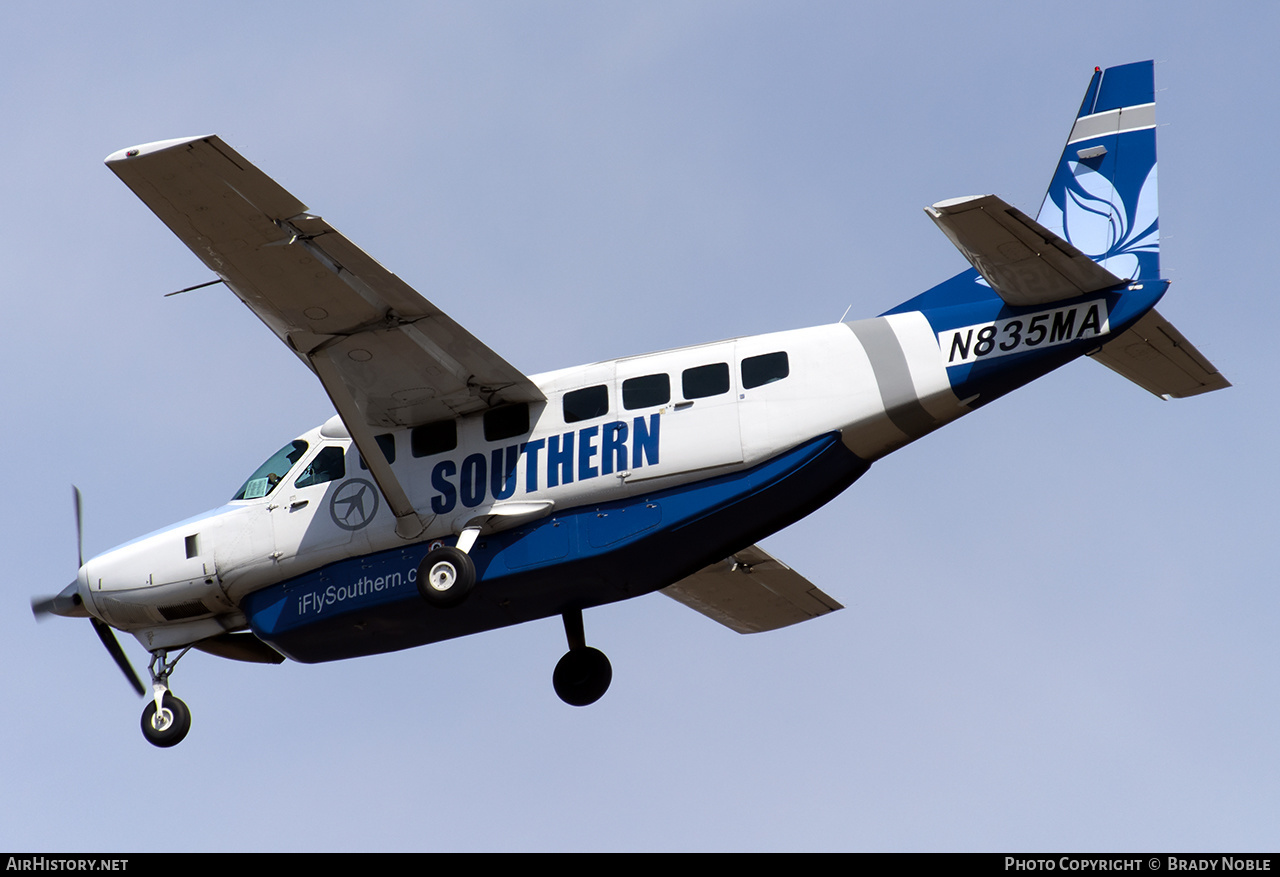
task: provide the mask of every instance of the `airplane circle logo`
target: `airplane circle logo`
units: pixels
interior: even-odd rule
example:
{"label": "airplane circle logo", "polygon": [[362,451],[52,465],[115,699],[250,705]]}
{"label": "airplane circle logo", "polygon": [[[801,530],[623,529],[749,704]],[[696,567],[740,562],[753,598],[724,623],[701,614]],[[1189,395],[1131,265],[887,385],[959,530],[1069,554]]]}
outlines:
{"label": "airplane circle logo", "polygon": [[362,479],[351,479],[340,486],[330,500],[330,514],[335,524],[345,530],[354,531],[364,527],[374,518],[379,506],[378,490],[372,482]]}

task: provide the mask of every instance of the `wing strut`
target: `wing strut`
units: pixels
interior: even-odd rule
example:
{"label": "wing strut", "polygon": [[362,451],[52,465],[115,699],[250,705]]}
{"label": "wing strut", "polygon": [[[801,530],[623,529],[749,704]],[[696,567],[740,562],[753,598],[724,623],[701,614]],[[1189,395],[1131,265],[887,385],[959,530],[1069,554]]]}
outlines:
{"label": "wing strut", "polygon": [[359,409],[352,394],[332,361],[328,349],[323,349],[307,354],[307,358],[357,447],[371,475],[396,518],[396,534],[404,539],[411,540],[420,536],[433,516],[423,519],[416,511],[377,443],[372,429]]}

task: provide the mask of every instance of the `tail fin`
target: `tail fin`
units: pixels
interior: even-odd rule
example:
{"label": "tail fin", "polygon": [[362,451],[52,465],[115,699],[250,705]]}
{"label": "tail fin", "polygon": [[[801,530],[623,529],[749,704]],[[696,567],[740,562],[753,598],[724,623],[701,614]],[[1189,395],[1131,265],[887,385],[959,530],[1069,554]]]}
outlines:
{"label": "tail fin", "polygon": [[1145,61],[1100,70],[1096,68],[1036,221],[1065,240],[1120,278],[1152,281],[1160,278],[1153,61]]}
{"label": "tail fin", "polygon": [[1067,309],[1044,310],[1048,305],[1096,294],[1105,300],[1105,322],[1095,334],[1076,333],[1072,339],[1094,345],[1091,349],[1041,346],[1043,338],[1034,342],[1036,351],[987,338],[985,353],[968,356],[968,340],[962,342],[962,359],[947,358],[945,367],[958,398],[991,400],[1084,352],[1156,395],[1179,398],[1231,386],[1212,364],[1153,308],[1169,285],[1160,278],[1153,62],[1146,61],[1103,69],[1096,68],[1035,221],[993,195],[953,199],[925,208],[930,217],[974,266],[885,312],[882,316],[920,311],[928,320],[945,354],[947,338],[970,338],[975,330],[1007,333],[1030,342],[1022,330]]}

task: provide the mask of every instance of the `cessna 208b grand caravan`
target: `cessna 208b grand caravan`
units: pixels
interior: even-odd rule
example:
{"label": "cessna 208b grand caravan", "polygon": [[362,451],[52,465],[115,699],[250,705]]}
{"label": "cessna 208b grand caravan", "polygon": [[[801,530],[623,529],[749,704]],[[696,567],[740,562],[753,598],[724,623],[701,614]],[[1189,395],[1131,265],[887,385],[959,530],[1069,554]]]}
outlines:
{"label": "cessna 208b grand caravan", "polygon": [[839,604],[754,543],[817,509],[857,480],[875,460],[1080,356],[1088,355],[1157,395],[1183,398],[1229,384],[1154,308],[1167,288],[1159,263],[1152,63],[1096,69],[1036,220],[991,195],[941,201],[925,211],[974,267],[871,319],[735,339],[526,376],[492,351],[215,136],[152,143],[111,154],[106,165],[318,376],[337,415],[285,445],[247,479],[226,505],[93,557],[61,594],[32,602],[36,613],[88,618],[140,695],[144,690],[111,630],[131,632],[151,654],[152,695],[141,719],[145,737],[159,747],[179,743],[190,727],[189,709],[169,691],[170,673],[190,648],[240,660],[321,662],[392,651],[545,617],[562,616],[569,648],[552,675],[557,694],[574,706],[597,701],[612,679],[608,659],[585,643],[582,610],[659,590],[741,633],[774,629],[839,609]]}

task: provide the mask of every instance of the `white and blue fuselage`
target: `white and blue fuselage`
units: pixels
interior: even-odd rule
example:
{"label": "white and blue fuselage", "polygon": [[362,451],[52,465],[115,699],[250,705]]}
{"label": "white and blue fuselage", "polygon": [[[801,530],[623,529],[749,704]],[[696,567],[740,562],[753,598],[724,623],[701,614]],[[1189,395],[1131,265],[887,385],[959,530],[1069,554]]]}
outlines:
{"label": "white and blue fuselage", "polygon": [[[987,302],[722,341],[532,376],[547,400],[379,435],[378,442],[416,508],[432,514],[423,537],[407,545],[338,417],[292,441],[279,470],[249,481],[233,502],[214,510],[92,558],[79,573],[80,594],[96,615],[137,636],[148,648],[173,647],[248,626],[264,642],[298,661],[320,661],[391,650],[624,599],[664,587],[800,518],[847,487],[876,459],[1087,350],[1112,330],[1116,294],[1022,311]],[[443,614],[421,604],[414,585],[419,562],[432,545],[451,544],[469,525],[482,528],[471,553],[478,572],[476,592],[466,604]],[[1143,311],[1159,296],[1142,296]]]}

